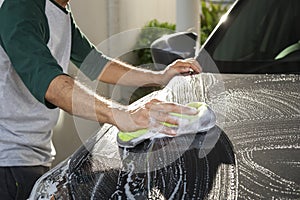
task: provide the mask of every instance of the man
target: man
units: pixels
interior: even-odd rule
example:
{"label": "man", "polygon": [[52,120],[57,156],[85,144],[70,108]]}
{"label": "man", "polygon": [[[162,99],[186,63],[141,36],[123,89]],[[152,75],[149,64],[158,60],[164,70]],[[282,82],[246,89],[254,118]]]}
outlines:
{"label": "man", "polygon": [[[149,127],[151,118],[151,126],[160,126],[163,121],[173,124],[178,123],[167,114],[171,112],[180,112],[186,114],[197,114],[195,110],[180,105],[154,100],[135,110],[130,110],[126,107],[112,102],[88,91],[66,73],[68,64],[70,60],[91,79],[97,79],[107,83],[129,85],[166,85],[175,75],[187,73],[191,69],[197,73],[201,71],[199,64],[193,60],[179,60],[171,64],[163,71],[155,72],[138,69],[102,55],[84,36],[74,22],[68,7],[68,0],[0,0],[0,102],[0,196],[4,199],[23,199],[27,198],[34,183],[50,166],[54,156],[51,152],[53,149],[51,140],[53,128],[57,122],[59,111],[57,107],[62,109],[71,114],[103,123],[113,124],[123,131],[131,131]],[[82,68],[83,61],[90,54],[94,55],[96,61],[86,68]],[[167,134],[176,134],[173,130],[167,127],[161,127],[163,132]],[[129,77],[125,80],[120,78],[125,75]],[[92,105],[87,99],[93,99]],[[76,89],[76,97],[72,96]]]}

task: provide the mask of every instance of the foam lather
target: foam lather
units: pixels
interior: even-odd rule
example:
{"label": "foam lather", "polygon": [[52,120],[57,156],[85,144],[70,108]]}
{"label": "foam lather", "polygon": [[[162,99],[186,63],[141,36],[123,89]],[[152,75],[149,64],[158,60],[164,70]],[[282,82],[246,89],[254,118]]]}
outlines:
{"label": "foam lather", "polygon": [[177,113],[170,113],[171,116],[178,121],[178,125],[168,124],[170,123],[163,122],[162,125],[169,127],[175,130],[177,134],[174,136],[172,136],[161,133],[156,129],[142,129],[132,132],[124,132],[120,131],[117,136],[117,141],[120,147],[132,148],[144,141],[144,140],[165,137],[175,137],[186,134],[194,134],[200,132],[205,132],[215,126],[216,122],[216,117],[213,111],[206,103],[200,102],[192,102],[186,105],[195,108],[199,111],[196,115],[188,115]]}

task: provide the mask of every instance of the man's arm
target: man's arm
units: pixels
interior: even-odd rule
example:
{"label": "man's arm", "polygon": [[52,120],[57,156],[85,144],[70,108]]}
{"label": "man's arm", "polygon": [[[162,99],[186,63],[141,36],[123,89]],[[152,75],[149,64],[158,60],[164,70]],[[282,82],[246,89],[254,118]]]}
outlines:
{"label": "man's arm", "polygon": [[153,86],[166,85],[174,76],[184,74],[188,74],[191,70],[196,74],[200,73],[202,69],[196,60],[192,59],[188,59],[184,60],[178,60],[174,62],[167,66],[165,70],[161,71],[155,71],[147,70],[131,66],[122,62],[117,60],[113,60],[108,62],[98,77],[98,80],[108,83],[132,86]]}
{"label": "man's arm", "polygon": [[174,76],[181,74],[188,74],[191,70],[196,74],[201,72],[201,68],[197,61],[193,59],[178,60],[167,66],[165,70],[157,72],[152,71],[134,67],[128,64],[122,62],[115,59],[110,58],[104,55],[99,51],[96,48],[85,36],[80,30],[80,29],[76,24],[72,16],[71,18],[72,22],[72,42],[71,61],[87,76],[92,80],[95,80],[96,78],[101,81],[112,84],[118,84],[132,86],[153,86],[164,85],[168,83]]}
{"label": "man's arm", "polygon": [[162,128],[161,132],[173,135],[176,133],[172,129],[161,125],[161,122],[167,122],[171,124],[178,124],[178,122],[169,116],[169,112],[175,112],[193,115],[198,112],[194,109],[172,103],[153,101],[149,102],[135,110],[129,110],[127,106],[124,106],[105,99],[90,91],[72,78],[66,75],[60,75],[52,80],[46,93],[45,98],[47,101],[59,107],[69,113],[77,116],[96,121],[113,124],[123,131],[134,131],[139,129],[148,128],[151,126],[159,127],[160,125]]}

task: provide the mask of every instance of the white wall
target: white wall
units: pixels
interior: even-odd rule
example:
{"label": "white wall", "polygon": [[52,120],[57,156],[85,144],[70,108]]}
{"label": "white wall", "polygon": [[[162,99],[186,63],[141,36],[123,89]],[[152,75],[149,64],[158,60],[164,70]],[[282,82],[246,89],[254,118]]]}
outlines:
{"label": "white wall", "polygon": [[75,19],[77,23],[82,30],[88,37],[93,43],[97,44],[101,41],[107,38],[107,32],[106,23],[107,19],[106,0],[90,0],[86,1],[80,0],[71,0],[70,2],[72,11]]}
{"label": "white wall", "polygon": [[[118,9],[119,19],[118,32],[124,32],[130,33],[131,29],[141,28],[144,24],[153,19],[157,19],[162,22],[168,22],[175,23],[176,18],[175,13],[176,13],[175,6],[176,0],[116,0],[120,4]],[[107,2],[112,0],[90,0],[86,1],[82,0],[71,0],[71,6],[73,14],[78,25],[89,39],[96,45],[104,42],[109,38],[108,33],[108,19]],[[99,128],[98,123],[90,122],[83,120],[79,120],[77,119],[75,124],[73,117],[63,112],[63,114],[60,120],[61,122],[54,130],[54,135],[53,139],[57,152],[56,160],[54,161],[53,166],[66,158],[74,152],[81,144],[81,140],[85,140],[90,135]],[[113,47],[117,49],[123,48],[125,52],[128,47],[134,44],[127,41],[134,41],[127,38],[124,43],[120,42]],[[105,94],[106,86],[102,86]]]}
{"label": "white wall", "polygon": [[[176,23],[176,0],[120,0],[116,0],[119,5],[118,9],[119,19],[119,28],[118,32],[128,31],[132,29],[140,28],[144,25],[149,21],[153,19],[158,19],[158,21],[165,22]],[[108,29],[107,19],[108,13],[107,9],[108,9],[107,0],[90,0],[87,2],[79,0],[71,0],[71,6],[73,14],[77,23],[83,31],[94,44],[98,44],[109,37],[107,27]]]}
{"label": "white wall", "polygon": [[134,28],[139,28],[143,26],[147,22],[153,19],[157,19],[158,21],[165,22],[176,23],[176,0],[120,0],[120,30],[125,31]]}

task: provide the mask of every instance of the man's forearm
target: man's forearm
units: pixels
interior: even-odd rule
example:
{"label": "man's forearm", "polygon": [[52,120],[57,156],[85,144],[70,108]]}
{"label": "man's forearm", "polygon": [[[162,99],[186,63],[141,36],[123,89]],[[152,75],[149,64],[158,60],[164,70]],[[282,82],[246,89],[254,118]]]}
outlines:
{"label": "man's forearm", "polygon": [[111,61],[107,63],[102,72],[98,77],[98,80],[102,81],[107,83],[141,87],[142,86],[157,86],[166,85],[174,76],[181,75],[185,75],[199,74],[202,69],[198,62],[194,59],[186,59],[184,60],[177,60],[167,66],[164,70],[160,71],[152,71],[134,67],[121,62],[116,60]]}
{"label": "man's forearm", "polygon": [[108,123],[115,124],[113,120],[113,110],[111,107],[111,102],[99,96],[97,96],[91,91],[90,91],[72,78],[68,76],[64,75],[60,75],[55,78],[50,84],[45,96],[46,100],[62,109],[71,114],[92,120],[97,121],[104,123]]}
{"label": "man's forearm", "polygon": [[46,100],[64,110],[70,114],[78,116],[87,119],[97,121],[103,123],[109,123],[116,126],[121,130],[126,131],[132,131],[148,127],[149,125],[149,109],[147,109],[143,106],[138,110],[128,110],[128,107],[119,104],[111,100],[107,100],[88,89],[72,78],[66,75],[61,75],[53,79],[49,86],[45,96]]}
{"label": "man's forearm", "polygon": [[107,63],[107,64],[100,75],[99,74],[98,80],[108,83],[113,84],[125,85],[130,86],[159,86],[163,84],[163,77],[164,79],[162,72],[152,71],[134,67],[132,66],[116,60]]}

